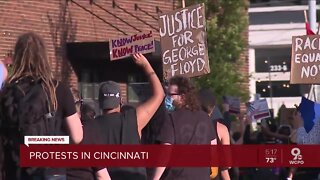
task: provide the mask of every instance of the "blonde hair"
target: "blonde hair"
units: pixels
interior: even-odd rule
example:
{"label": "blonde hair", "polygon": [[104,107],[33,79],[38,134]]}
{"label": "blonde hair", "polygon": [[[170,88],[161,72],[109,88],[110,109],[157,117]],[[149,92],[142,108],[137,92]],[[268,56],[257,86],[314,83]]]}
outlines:
{"label": "blonde hair", "polygon": [[48,95],[49,100],[53,106],[54,110],[57,110],[57,105],[56,88],[58,84],[54,82],[52,74],[47,55],[45,44],[42,38],[33,32],[29,32],[22,35],[18,38],[15,46],[13,58],[13,62],[12,73],[8,79],[9,84],[10,83],[24,77],[30,76],[34,79],[38,80],[39,79],[43,81],[42,86],[45,91]]}

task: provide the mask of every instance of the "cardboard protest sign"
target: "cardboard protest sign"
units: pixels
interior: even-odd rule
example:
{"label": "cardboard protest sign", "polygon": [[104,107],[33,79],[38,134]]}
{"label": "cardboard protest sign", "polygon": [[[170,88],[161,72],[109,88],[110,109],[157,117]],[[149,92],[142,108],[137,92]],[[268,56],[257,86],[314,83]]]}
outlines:
{"label": "cardboard protest sign", "polygon": [[162,55],[163,67],[163,73],[165,80],[176,75],[182,75],[188,77],[192,77],[210,73],[209,61],[208,57],[206,37],[205,10],[204,4],[200,4],[173,11],[165,14],[161,14],[159,18],[160,34]]}
{"label": "cardboard protest sign", "polygon": [[270,113],[266,99],[260,99],[262,100],[258,100],[251,102],[246,103],[247,110],[247,114],[252,120],[256,121],[256,120],[270,117]]}
{"label": "cardboard protest sign", "polygon": [[292,37],[292,46],[291,69],[291,73],[290,84],[320,84],[320,35],[314,35],[310,36],[304,35],[306,36],[296,36]]}
{"label": "cardboard protest sign", "polygon": [[240,112],[240,99],[239,97],[225,96],[223,98],[225,103],[229,104],[229,111],[230,113],[239,114]]}
{"label": "cardboard protest sign", "polygon": [[110,54],[110,58],[111,60],[115,60],[125,58],[130,56],[135,53],[142,53],[142,54],[154,52],[155,51],[155,47],[154,38],[152,35],[152,31],[148,32],[143,32],[128,36],[124,36],[119,38],[114,39],[110,39],[109,44]]}

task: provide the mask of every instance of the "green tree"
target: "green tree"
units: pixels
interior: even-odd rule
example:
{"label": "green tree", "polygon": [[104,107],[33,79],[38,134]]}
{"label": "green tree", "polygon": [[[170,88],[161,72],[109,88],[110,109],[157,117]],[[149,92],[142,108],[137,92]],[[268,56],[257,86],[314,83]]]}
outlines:
{"label": "green tree", "polygon": [[244,33],[247,28],[248,23],[248,18],[246,10],[248,6],[247,0],[187,0],[185,4],[190,5],[198,3],[205,3],[206,8],[207,28],[207,33],[208,51],[210,62],[211,73],[207,75],[195,78],[197,84],[201,87],[211,88],[216,94],[218,98],[224,95],[238,96],[244,101],[248,100],[249,92],[243,86],[243,85],[248,77],[243,74],[239,70],[242,64],[240,60],[240,56],[244,51],[247,45],[247,41],[244,37]]}

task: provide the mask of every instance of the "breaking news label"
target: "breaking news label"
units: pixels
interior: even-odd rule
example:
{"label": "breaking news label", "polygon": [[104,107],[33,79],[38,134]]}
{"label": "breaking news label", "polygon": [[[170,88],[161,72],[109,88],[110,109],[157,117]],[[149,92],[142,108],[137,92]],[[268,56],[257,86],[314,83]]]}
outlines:
{"label": "breaking news label", "polygon": [[27,147],[28,146],[31,144],[69,144],[69,136],[24,136],[24,143]]}

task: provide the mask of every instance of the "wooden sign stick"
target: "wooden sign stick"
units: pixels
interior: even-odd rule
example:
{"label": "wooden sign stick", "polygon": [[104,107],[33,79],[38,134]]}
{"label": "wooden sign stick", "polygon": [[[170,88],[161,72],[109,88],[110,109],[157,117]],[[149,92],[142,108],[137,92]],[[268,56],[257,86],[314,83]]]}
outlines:
{"label": "wooden sign stick", "polygon": [[305,21],[307,24],[308,21],[307,14],[306,10],[304,10],[304,15]]}

